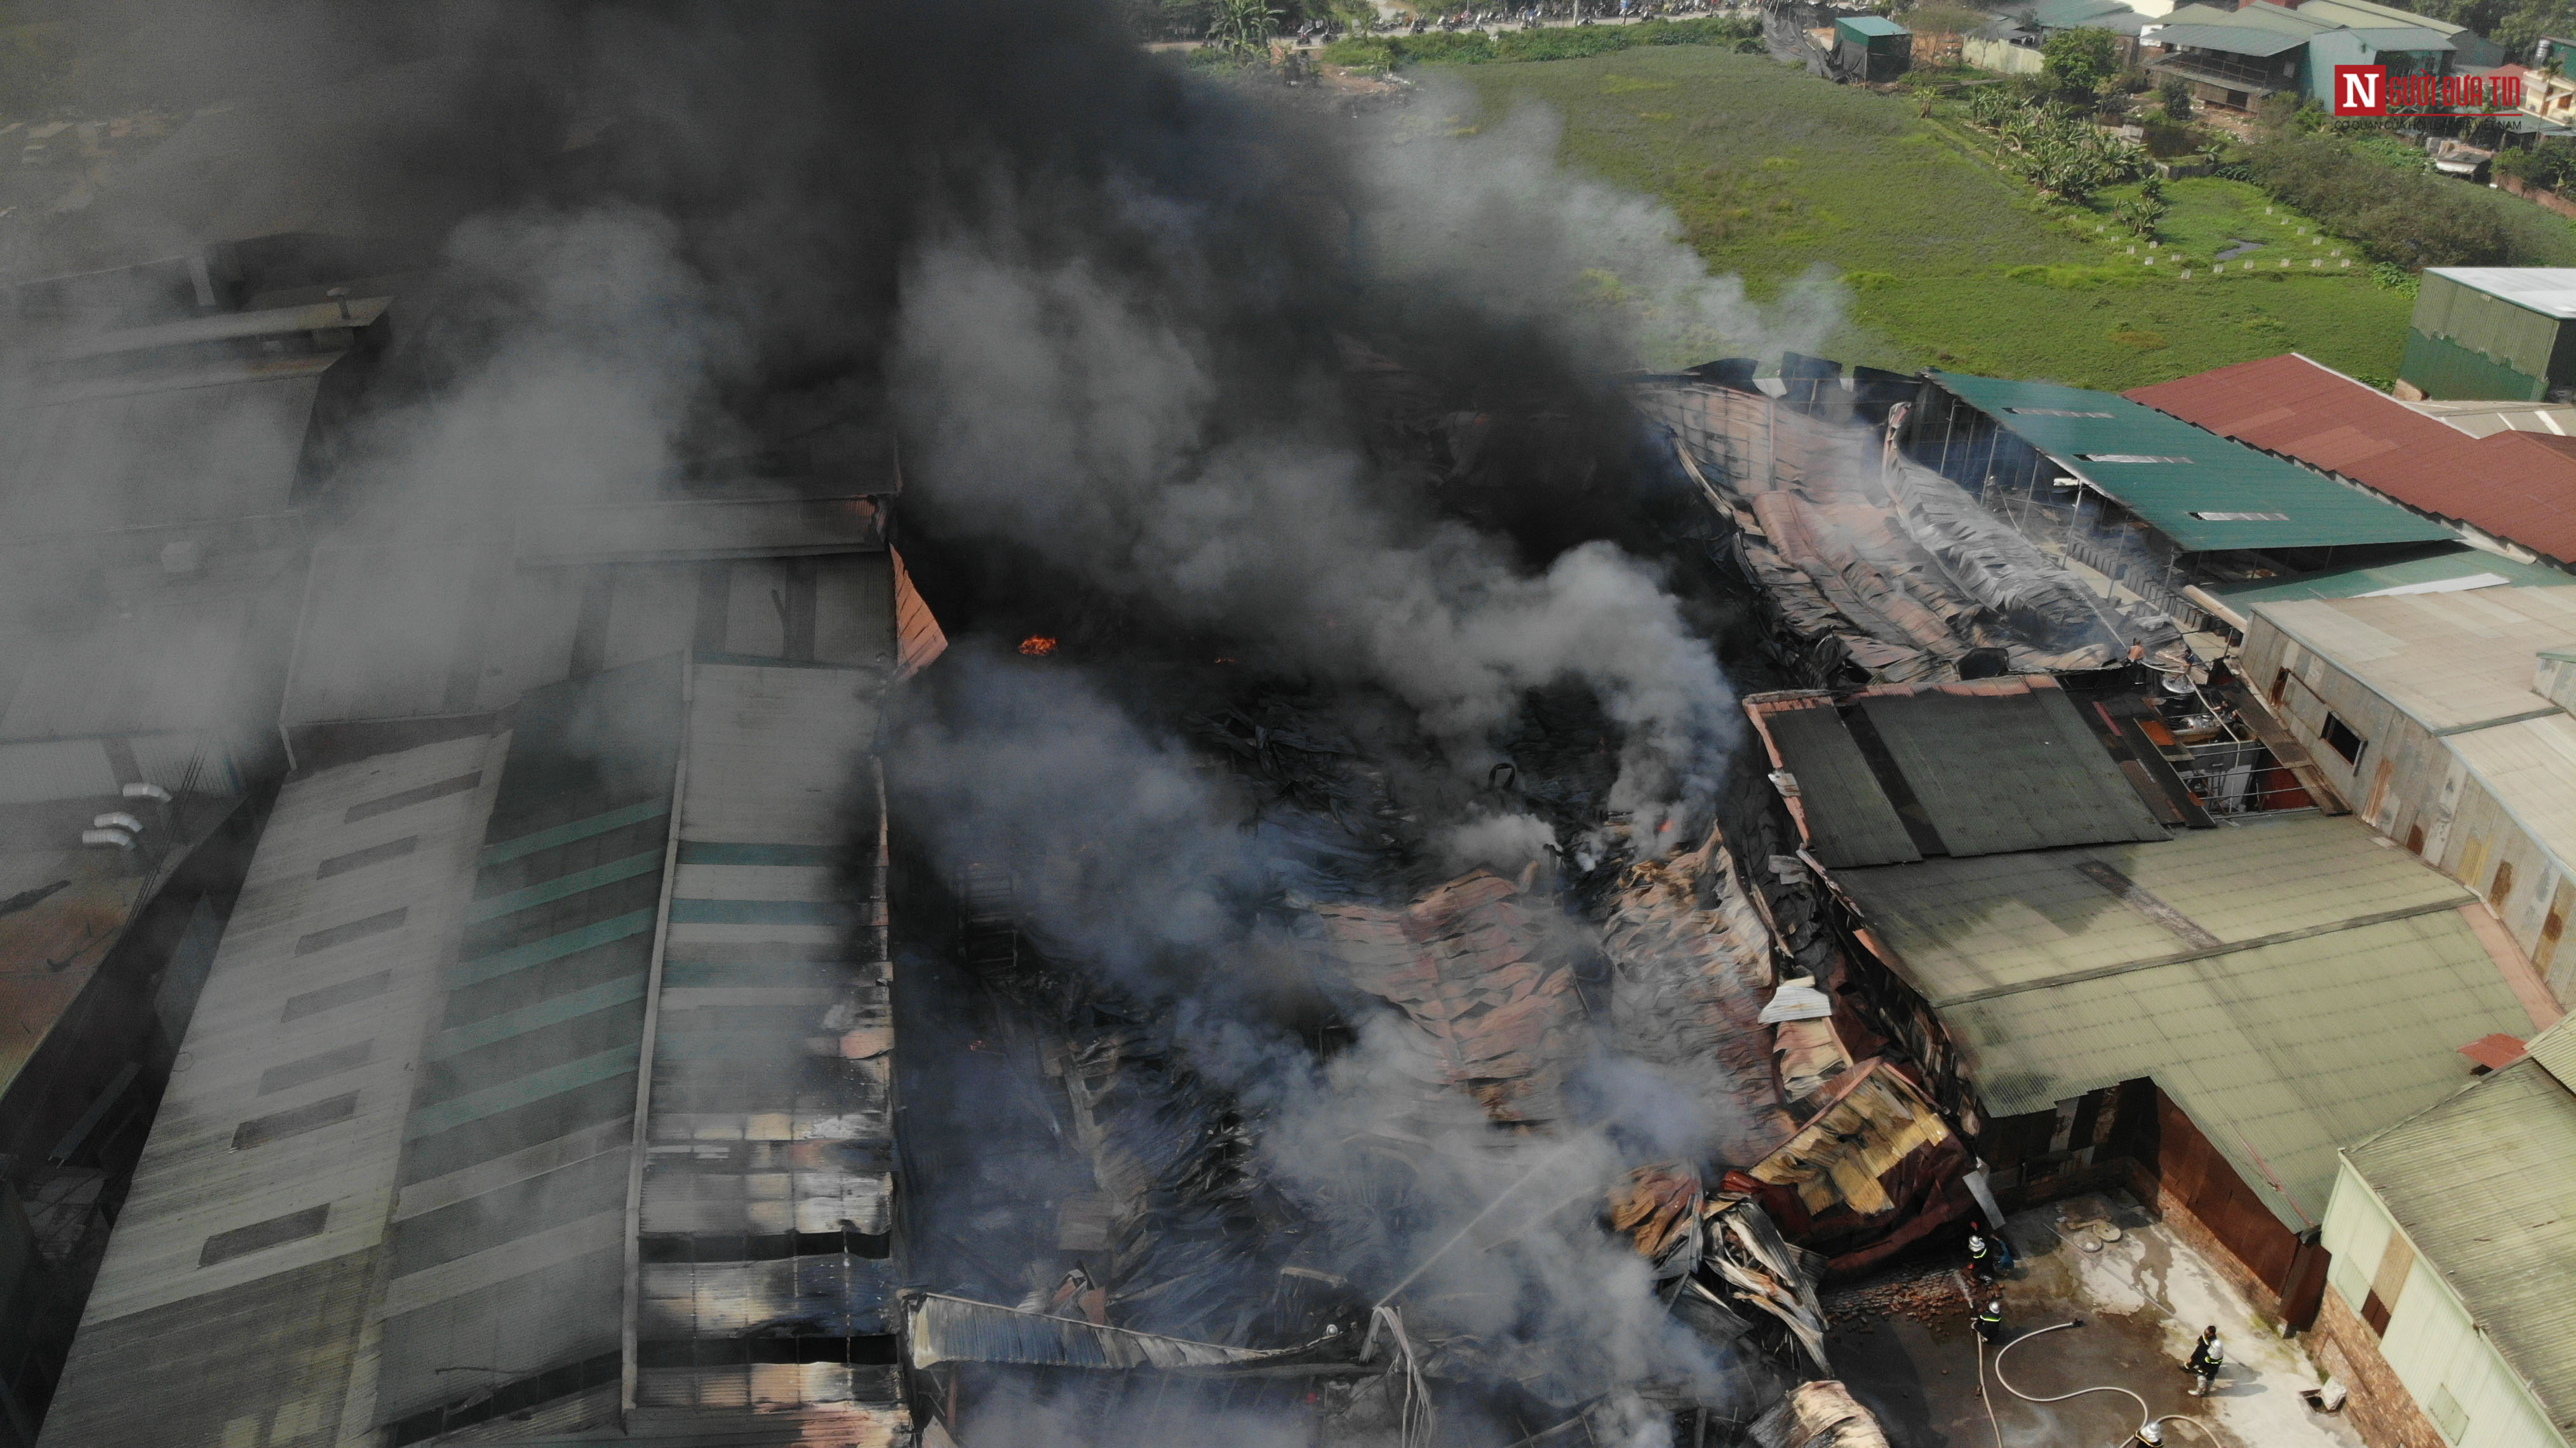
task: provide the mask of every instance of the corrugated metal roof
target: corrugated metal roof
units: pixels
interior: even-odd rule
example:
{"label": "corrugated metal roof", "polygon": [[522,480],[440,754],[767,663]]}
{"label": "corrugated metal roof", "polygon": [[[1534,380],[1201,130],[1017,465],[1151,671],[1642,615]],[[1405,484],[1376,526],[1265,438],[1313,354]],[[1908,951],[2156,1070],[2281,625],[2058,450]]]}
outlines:
{"label": "corrugated metal roof", "polygon": [[886,544],[877,504],[869,497],[853,495],[842,497],[751,497],[633,503],[556,505],[529,508],[518,519],[515,552],[523,564],[790,556],[880,550]]}
{"label": "corrugated metal roof", "polygon": [[282,512],[288,506],[322,374],[308,369],[285,379],[232,380],[226,385],[168,387],[87,396],[10,410],[0,429],[0,534],[11,539]]}
{"label": "corrugated metal roof", "polygon": [[[272,1414],[329,1437],[342,1411],[391,1210],[400,1132],[438,961],[452,946],[461,904],[454,887],[478,833],[485,800],[474,788],[440,788],[479,776],[491,744],[481,737],[430,745],[290,781],[280,792],[192,1019],[99,1275],[47,1426],[47,1442],[221,1441],[236,1418]],[[324,1209],[297,1237],[252,1233],[274,1244],[233,1255],[207,1252],[208,1243],[309,1212]],[[401,909],[397,925],[306,950],[318,927],[378,918]]]}
{"label": "corrugated metal roof", "polygon": [[2556,319],[2576,319],[2576,268],[2443,267],[2425,269],[2429,274],[2446,278],[2461,285]]}
{"label": "corrugated metal roof", "polygon": [[2418,510],[2463,522],[2561,561],[2576,561],[2576,441],[2509,432],[2475,443],[2394,399],[2293,353],[2132,390],[2125,396],[2203,428],[2350,478]]}
{"label": "corrugated metal roof", "polygon": [[[2114,840],[2161,841],[2166,831],[2052,678],[2036,676],[1924,686],[1885,685],[1839,696],[1766,696],[1747,701],[1747,709],[1798,784],[1797,810],[1818,859],[1838,869],[1920,859],[1924,851],[1958,857]],[[1874,736],[1865,747],[1854,730]]]}
{"label": "corrugated metal roof", "polygon": [[2306,34],[2288,33],[2250,26],[2224,26],[2213,24],[2168,24],[2158,30],[2152,38],[2158,44],[2266,58],[2302,48],[2309,38]]}
{"label": "corrugated metal roof", "polygon": [[2532,1037],[2526,1044],[2526,1055],[2537,1061],[2571,1091],[2576,1091],[2576,1015],[2563,1016],[2558,1024]]}
{"label": "corrugated metal roof", "polygon": [[2046,0],[2031,12],[2031,23],[2044,28],[2062,28],[2080,26],[2097,17],[2116,14],[2134,16],[2138,14],[2123,0]]}
{"label": "corrugated metal roof", "polygon": [[2368,914],[2450,909],[2475,895],[2346,818],[2299,814],[2183,834],[2161,844],[2118,844],[1837,872],[1835,878],[1861,902],[1873,923],[1903,954],[1914,980],[1936,1004],[2028,988],[2204,949],[2153,916],[2123,902],[2099,867],[2105,867],[2228,948],[2280,935],[2333,928]]}
{"label": "corrugated metal roof", "polygon": [[[2188,551],[2320,546],[2453,539],[2451,530],[2361,491],[2234,442],[2120,396],[2044,383],[2011,381],[1935,372],[1937,382],[2136,513]],[[2207,518],[2204,513],[2279,513],[2285,517],[2252,521]],[[2150,458],[2144,462],[2094,461],[2102,457]]]}
{"label": "corrugated metal roof", "polygon": [[2561,860],[2576,859],[2576,720],[2560,712],[2538,719],[2452,735],[2446,743],[2482,782],[2496,801],[2534,840]]}
{"label": "corrugated metal roof", "polygon": [[2202,586],[2208,592],[2244,610],[2265,603],[2297,600],[2366,597],[2388,594],[2448,592],[2488,587],[2544,587],[2576,585],[2576,575],[2545,565],[2520,563],[2493,553],[2461,545],[2399,562],[2308,574],[2286,579],[2264,579],[2232,584]]}
{"label": "corrugated metal roof", "polygon": [[1865,36],[1882,37],[1912,34],[1907,28],[1882,16],[1862,15],[1858,16],[1837,17],[1836,27]]}
{"label": "corrugated metal roof", "polygon": [[266,727],[265,713],[243,717],[242,670],[264,603],[284,608],[290,549],[261,549],[230,559],[203,578],[163,579],[157,565],[142,575],[118,567],[102,571],[109,598],[81,610],[74,627],[0,634],[0,739],[35,739],[194,731],[231,726]]}
{"label": "corrugated metal roof", "polygon": [[2349,1151],[2349,1158],[2420,1254],[2455,1292],[2479,1330],[2534,1391],[2544,1412],[2562,1434],[2576,1431],[2576,1312],[2569,1311],[2570,1266],[2576,1259],[2576,1094],[2538,1060],[2508,1066]]}
{"label": "corrugated metal roof", "polygon": [[1836,877],[1968,1048],[1980,1090],[1994,1115],[2020,1115],[2129,1078],[2151,1077],[2201,1126],[2287,1225],[2319,1221],[2335,1170],[2335,1151],[2439,1099],[2466,1077],[2457,1045],[2493,1031],[2527,1029],[2527,1016],[2459,908],[2474,897],[2349,819],[2302,815],[2185,835],[2165,845],[2097,847],[1840,872]]}
{"label": "corrugated metal roof", "polygon": [[1916,860],[1922,856],[1842,720],[1832,697],[1818,697],[1750,705],[1796,783],[1798,809],[1816,857],[1834,867],[1878,865]]}
{"label": "corrugated metal roof", "polygon": [[2052,679],[2011,680],[2012,689],[1972,685],[1864,692],[1858,700],[1951,856],[1968,856],[2111,840],[2162,841],[2166,833]]}
{"label": "corrugated metal roof", "polygon": [[2450,52],[2455,48],[2442,33],[2414,25],[2377,27],[2357,26],[2352,30],[2376,52]]}
{"label": "corrugated metal roof", "polygon": [[2431,732],[2448,734],[2556,711],[2534,688],[2538,652],[2576,642],[2576,586],[2479,589],[2461,592],[2262,603],[2255,610],[2258,627],[2264,621],[2374,691]]}
{"label": "corrugated metal roof", "polygon": [[[440,1032],[426,1048],[403,1125],[402,1187],[443,1179],[470,1182],[470,1196],[395,1220],[389,1240],[394,1262],[376,1313],[384,1329],[376,1424],[455,1406],[510,1383],[620,1351],[627,1186],[623,1163],[565,1152],[566,1139],[595,1142],[608,1123],[633,1116],[643,1013],[639,983],[648,969],[662,884],[681,722],[681,663],[673,656],[534,691],[519,700],[456,952],[434,984]],[[469,1381],[438,1370],[457,1363],[493,1370]],[[506,1166],[544,1155],[545,1172],[511,1174]],[[641,860],[643,869],[601,868]]]}

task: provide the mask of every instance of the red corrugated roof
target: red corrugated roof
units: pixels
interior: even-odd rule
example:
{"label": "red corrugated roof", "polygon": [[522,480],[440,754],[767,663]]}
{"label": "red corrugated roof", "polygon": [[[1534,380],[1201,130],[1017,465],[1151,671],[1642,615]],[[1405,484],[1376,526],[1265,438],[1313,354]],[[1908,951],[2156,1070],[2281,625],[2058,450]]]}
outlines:
{"label": "red corrugated roof", "polygon": [[2477,440],[2293,353],[2228,367],[2125,393],[2128,398],[2238,441],[2341,475],[2420,511],[2465,523],[2564,563],[2576,563],[2576,445],[2576,440],[2510,431]]}

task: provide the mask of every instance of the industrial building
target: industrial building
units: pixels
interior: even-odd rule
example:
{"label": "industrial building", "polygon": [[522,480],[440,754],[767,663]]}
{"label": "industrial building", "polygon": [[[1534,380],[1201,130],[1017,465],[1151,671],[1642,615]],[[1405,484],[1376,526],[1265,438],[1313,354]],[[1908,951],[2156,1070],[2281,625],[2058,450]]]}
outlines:
{"label": "industrial building", "polygon": [[[0,893],[0,1006],[16,1024],[0,1054],[0,1294],[11,1306],[0,1348],[0,1443],[32,1437],[256,837],[267,795],[287,767],[274,723],[291,650],[316,464],[388,341],[384,297],[194,315],[141,327],[78,306],[78,288],[36,288],[8,298],[41,346],[0,448],[0,531],[13,588],[0,624],[0,806],[13,824]],[[173,271],[182,308],[216,300],[202,269]],[[86,284],[116,293],[134,279],[112,275]]]}
{"label": "industrial building", "polygon": [[2038,679],[1752,697],[1746,707],[1780,771],[1773,775],[1814,861],[1849,905],[1851,934],[1942,1021],[1980,1104],[1979,1153],[2007,1201],[2037,1201],[2109,1182],[2133,1189],[2235,1261],[2241,1287],[2301,1327],[2313,1313],[2327,1258],[2316,1250],[2337,1152],[2455,1090],[2471,1069],[2458,1047],[2537,1019],[2514,988],[2512,948],[2479,928],[2477,897],[2347,820],[2300,808],[2162,826],[2149,806],[2171,808],[2137,763],[2083,724],[2059,682]]}
{"label": "industrial building", "polygon": [[2576,1188],[2576,1028],[2563,1023],[2539,1034],[2470,1086],[2344,1151],[2321,1239],[2335,1257],[2318,1330],[2318,1358],[2351,1387],[2350,1415],[2371,1443],[2492,1445],[2496,1448],[2562,1448],[2576,1437],[2576,1356],[2571,1356],[2564,1266],[2576,1252],[2576,1227],[2563,1208]]}
{"label": "industrial building", "polygon": [[2576,993],[2576,959],[2560,959],[2559,938],[2575,902],[2576,778],[2567,761],[2576,736],[2565,655],[2576,640],[2576,587],[2525,588],[2432,594],[2268,602],[2256,605],[2242,660],[2246,683],[2272,700],[2272,711],[2363,821],[2477,893],[2555,1003]]}
{"label": "industrial building", "polygon": [[2455,530],[2360,489],[2120,396],[2048,384],[1932,372],[1937,391],[1898,437],[1903,454],[1972,491],[1987,508],[2068,561],[2101,579],[2103,591],[2140,601],[2176,620],[2197,621],[2212,610],[2190,596],[2194,587],[2346,568],[2411,556],[2430,544],[2456,544]]}
{"label": "industrial building", "polygon": [[2131,390],[2126,397],[2211,431],[2342,478],[2427,516],[2453,524],[2512,561],[2576,566],[2576,439],[2544,431],[2498,429],[2472,441],[2458,429],[2295,353]]}
{"label": "industrial building", "polygon": [[[891,1047],[882,925],[882,829],[855,799],[888,671],[670,656],[530,691],[499,728],[299,775],[282,790],[85,1317],[44,1441],[328,1442],[375,1431],[395,1445],[454,1435],[675,1437],[684,1441],[879,1444],[903,1440],[903,1410],[893,1382]],[[136,1382],[135,1354],[153,1353],[166,1370]]]}
{"label": "industrial building", "polygon": [[2576,385],[2576,335],[2568,325],[2576,319],[2576,269],[2479,267],[2475,268],[2425,267],[2400,363],[2397,396],[2410,399],[2490,399],[2561,402]]}

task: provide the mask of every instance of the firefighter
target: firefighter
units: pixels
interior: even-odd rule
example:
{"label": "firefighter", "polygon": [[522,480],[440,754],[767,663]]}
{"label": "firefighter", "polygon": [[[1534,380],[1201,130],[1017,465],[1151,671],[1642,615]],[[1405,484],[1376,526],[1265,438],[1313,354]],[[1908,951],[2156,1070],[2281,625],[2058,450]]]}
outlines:
{"label": "firefighter", "polygon": [[2208,1326],[2195,1344],[2190,1357],[2184,1365],[2185,1371],[2195,1377],[2196,1383],[2189,1395],[2204,1397],[2208,1395],[2224,1362],[2223,1347],[2216,1326]]}
{"label": "firefighter", "polygon": [[1988,1300],[1982,1309],[1972,1311],[1972,1322],[1979,1335],[1990,1345],[1998,1343],[2004,1335],[2004,1319],[1999,1298]]}
{"label": "firefighter", "polygon": [[1998,1244],[1986,1237],[1978,1227],[1972,1226],[1967,1243],[1969,1273],[1972,1281],[1980,1284],[1993,1282],[1997,1278],[1999,1265]]}

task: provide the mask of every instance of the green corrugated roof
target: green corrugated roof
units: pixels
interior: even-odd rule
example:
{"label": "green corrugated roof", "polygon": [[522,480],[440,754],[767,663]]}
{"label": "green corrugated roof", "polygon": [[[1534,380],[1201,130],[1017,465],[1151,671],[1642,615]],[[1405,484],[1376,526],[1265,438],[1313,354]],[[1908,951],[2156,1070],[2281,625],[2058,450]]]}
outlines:
{"label": "green corrugated roof", "polygon": [[2576,1258],[2576,1146],[2576,1094],[2536,1058],[2514,1063],[2350,1151],[2350,1160],[2422,1256],[2455,1292],[2480,1330],[2534,1390],[2543,1410],[2563,1435],[2576,1431],[2576,1314],[2569,1311],[2570,1263]]}
{"label": "green corrugated roof", "polygon": [[1979,1089],[1993,1115],[2021,1115],[2123,1080],[2151,1076],[2293,1228],[2321,1219],[2340,1149],[2436,1102],[2467,1078],[2456,1046],[2492,1032],[2527,1030],[2527,1017],[2457,908],[2474,896],[2347,818],[2301,814],[2183,835],[2163,844],[2102,846],[1839,871],[1835,876],[1967,1048]]}
{"label": "green corrugated roof", "polygon": [[1838,18],[1836,22],[1837,27],[1856,34],[1868,36],[1895,36],[1912,34],[1906,27],[1880,16],[1865,15]]}
{"label": "green corrugated roof", "polygon": [[[1933,372],[1937,382],[2149,522],[2187,551],[2246,550],[2455,539],[2452,530],[2363,492],[2118,396],[2057,385]],[[2099,455],[2187,458],[2187,462],[2122,463],[2087,460]],[[2237,521],[2200,518],[2199,513],[2279,513],[2283,518]]]}
{"label": "green corrugated roof", "polygon": [[2504,583],[2485,586],[2543,587],[2576,584],[2576,575],[2541,565],[2520,562],[2462,545],[2413,559],[2367,567],[2221,585],[2205,585],[2208,592],[2245,609],[2264,602],[2361,597],[2396,590],[2445,591],[2424,585],[2486,577],[2501,578]]}
{"label": "green corrugated roof", "polygon": [[2122,0],[2046,0],[2031,12],[2031,23],[2044,28],[2060,28],[2077,27],[2096,17],[2135,12]]}

